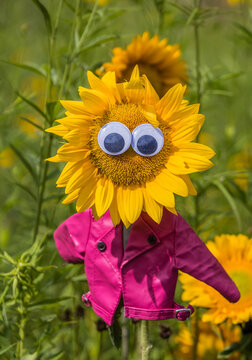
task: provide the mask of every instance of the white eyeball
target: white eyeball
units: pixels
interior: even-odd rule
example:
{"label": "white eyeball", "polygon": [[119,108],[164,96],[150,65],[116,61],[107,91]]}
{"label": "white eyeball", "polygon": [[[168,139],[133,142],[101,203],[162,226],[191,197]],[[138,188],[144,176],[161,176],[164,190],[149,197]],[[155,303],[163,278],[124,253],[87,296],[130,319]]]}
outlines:
{"label": "white eyeball", "polygon": [[108,154],[113,155],[118,155],[124,153],[128,149],[131,144],[131,133],[129,129],[123,124],[119,122],[111,122],[104,125],[100,130],[98,134],[98,143],[101,149]]}
{"label": "white eyeball", "polygon": [[153,156],[160,152],[164,144],[164,137],[162,132],[159,128],[155,128],[150,124],[141,124],[134,129],[132,133],[132,140],[131,144],[135,152],[136,152],[140,155],[148,157]]}

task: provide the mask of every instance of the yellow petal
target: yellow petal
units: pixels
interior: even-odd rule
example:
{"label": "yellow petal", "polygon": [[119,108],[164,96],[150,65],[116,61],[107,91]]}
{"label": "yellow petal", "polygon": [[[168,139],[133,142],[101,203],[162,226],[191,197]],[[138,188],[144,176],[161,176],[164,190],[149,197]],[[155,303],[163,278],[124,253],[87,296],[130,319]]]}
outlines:
{"label": "yellow petal", "polygon": [[62,202],[62,204],[67,204],[71,203],[76,200],[77,200],[78,196],[79,198],[80,189],[76,189],[76,190],[71,193],[72,194],[67,195],[67,196]]}
{"label": "yellow petal", "polygon": [[140,111],[142,112],[144,116],[154,127],[158,127],[159,123],[159,121],[157,119],[156,113],[154,107],[151,105],[141,105],[141,107],[139,107]]}
{"label": "yellow petal", "polygon": [[205,157],[208,159],[212,158],[215,154],[215,152],[209,147],[205,145],[197,143],[179,143],[181,144],[176,143],[176,145],[178,148],[177,154],[179,155],[183,153],[192,153],[197,154],[201,156]]}
{"label": "yellow petal", "polygon": [[177,212],[175,208],[172,208],[166,207],[167,210],[172,213],[176,215],[177,215]]}
{"label": "yellow petal", "polygon": [[139,217],[143,209],[143,197],[142,190],[139,188],[134,189],[126,188],[127,189],[123,189],[123,200],[125,213],[126,217],[131,224],[133,224]]}
{"label": "yellow petal", "polygon": [[56,125],[58,126],[54,126],[47,129],[45,131],[62,137],[67,134],[68,130],[65,126],[61,125]]}
{"label": "yellow petal", "polygon": [[73,162],[85,159],[90,153],[91,152],[87,149],[80,148],[73,146],[69,144],[65,144],[59,148],[57,154],[61,159],[61,161],[69,161]]}
{"label": "yellow petal", "polygon": [[57,187],[65,187],[73,174],[83,165],[83,161],[78,161],[80,162],[68,162],[65,166],[60,175],[57,181],[56,180]]}
{"label": "yellow petal", "polygon": [[86,111],[83,102],[79,101],[70,101],[62,100],[60,101],[63,107],[69,111],[74,114],[78,114],[81,115],[86,113]]}
{"label": "yellow petal", "polygon": [[45,159],[46,161],[55,162],[64,162],[64,160],[63,160],[58,156],[60,155],[55,155],[55,156]]}
{"label": "yellow petal", "polygon": [[200,114],[196,114],[186,119],[186,123],[185,121],[181,124],[176,123],[174,126],[172,123],[172,130],[170,134],[171,139],[174,145],[176,145],[176,142],[180,143],[181,142],[191,141],[195,139],[195,138],[198,134],[204,122],[204,115]]}
{"label": "yellow petal", "polygon": [[81,128],[86,130],[87,132],[88,127],[93,124],[92,123],[93,119],[90,117],[85,116],[77,117],[75,117],[69,116],[62,119],[57,120],[57,121],[68,129],[73,129],[77,128],[77,129]]}
{"label": "yellow petal", "polygon": [[155,183],[157,183],[162,187],[163,187],[169,191],[170,191],[184,197],[188,196],[188,189],[185,182],[184,182],[182,178],[177,176],[173,174],[167,169],[166,168],[162,170],[160,174],[156,176],[155,181]]}
{"label": "yellow petal", "polygon": [[188,189],[188,195],[196,196],[197,195],[197,191],[194,186],[190,179],[191,178],[187,175],[180,175],[180,176],[186,184]]}
{"label": "yellow petal", "polygon": [[103,178],[98,181],[95,196],[95,205],[98,217],[102,216],[106,211],[107,211],[111,204],[114,194],[114,186],[112,182],[108,179]]}
{"label": "yellow petal", "polygon": [[163,214],[163,206],[159,204],[150,196],[146,190],[146,189],[143,188],[142,190],[144,198],[144,206],[145,210],[150,217],[157,223],[159,224],[161,222]]}
{"label": "yellow petal", "polygon": [[130,225],[130,223],[127,218],[126,215],[124,207],[123,191],[122,187],[118,187],[117,190],[117,202],[118,210],[120,217],[122,220],[127,229]]}
{"label": "yellow petal", "polygon": [[172,192],[165,189],[157,183],[154,181],[146,183],[146,190],[149,195],[158,203],[166,207],[174,208],[175,206],[175,201],[174,196]]}
{"label": "yellow petal", "polygon": [[117,193],[115,188],[114,191],[114,196],[111,204],[109,209],[110,211],[110,215],[114,226],[120,225],[119,224],[121,220],[118,210],[117,201]]}
{"label": "yellow petal", "polygon": [[85,109],[88,113],[93,114],[97,116],[99,116],[103,115],[106,110],[108,110],[108,105],[109,105],[107,101],[106,95],[98,91],[84,88],[83,87],[79,87],[79,92],[80,96],[82,99]]}
{"label": "yellow petal", "polygon": [[120,105],[121,101],[121,97],[119,91],[117,87],[116,81],[116,77],[115,72],[112,72],[108,71],[102,78],[101,80],[109,87],[115,98]]}
{"label": "yellow petal", "polygon": [[87,148],[89,140],[90,140],[90,134],[88,133],[83,132],[81,129],[77,129],[77,128],[68,132],[63,138],[67,141],[73,146],[82,146],[85,148]]}
{"label": "yellow petal", "polygon": [[168,120],[179,107],[180,107],[183,96],[186,89],[186,86],[182,86],[181,84],[176,84],[178,85],[173,86],[159,101],[156,105],[156,108],[155,106],[157,112],[163,120]]}
{"label": "yellow petal", "polygon": [[67,187],[66,185],[65,193],[68,194],[81,187],[85,187],[90,178],[93,178],[96,173],[97,173],[97,170],[90,161],[85,164],[86,165],[81,167],[73,174],[68,182]]}
{"label": "yellow petal", "polygon": [[185,164],[185,167],[195,169],[196,172],[201,171],[207,170],[213,166],[213,164],[211,161],[204,157],[197,154],[190,153],[184,152],[180,151],[182,152],[177,153],[182,157]]}
{"label": "yellow petal", "polygon": [[145,95],[144,102],[145,104],[156,105],[159,100],[159,96],[158,95],[151,84],[146,75],[144,73],[143,78],[143,79],[145,83]]}
{"label": "yellow petal", "polygon": [[89,178],[89,180],[86,184],[81,190],[79,196],[77,200],[76,209],[79,212],[85,211],[93,205],[95,201],[96,180],[96,179],[95,175],[94,177]]}
{"label": "yellow petal", "polygon": [[176,175],[188,174],[199,171],[189,166],[189,164],[184,160],[182,156],[179,156],[176,152],[174,155],[170,155],[166,164],[165,165],[166,168],[171,172]]}
{"label": "yellow petal", "polygon": [[115,105],[116,100],[113,94],[103,81],[97,77],[90,71],[88,71],[87,74],[89,84],[92,89],[97,90],[104,94],[107,98],[108,101],[110,105]]}
{"label": "yellow petal", "polygon": [[139,69],[138,65],[135,65],[134,69],[133,70],[131,75],[130,80],[131,81],[139,80],[140,78]]}

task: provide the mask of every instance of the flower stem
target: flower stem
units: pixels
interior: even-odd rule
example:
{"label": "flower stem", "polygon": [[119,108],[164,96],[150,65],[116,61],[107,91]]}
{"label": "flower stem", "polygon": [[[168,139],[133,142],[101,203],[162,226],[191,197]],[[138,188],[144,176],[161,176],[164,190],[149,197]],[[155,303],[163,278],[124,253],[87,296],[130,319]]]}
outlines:
{"label": "flower stem", "polygon": [[149,342],[149,330],[148,321],[146,320],[141,320],[140,326],[141,326],[140,332],[141,340],[141,360],[149,360],[149,356],[151,349],[151,345]]}
{"label": "flower stem", "polygon": [[[195,62],[196,84],[196,99],[197,103],[201,102],[202,95],[201,86],[201,82],[200,59],[200,45],[199,32],[200,24],[197,18],[196,18],[193,25],[194,29],[195,54]],[[194,330],[193,339],[193,352],[192,356],[193,360],[197,360],[198,345],[199,339],[199,314],[196,310],[195,321],[195,325],[193,329]],[[195,197],[195,231],[197,232],[199,225],[199,219],[200,207],[199,203],[200,199],[199,195]],[[198,15],[201,8],[201,0],[194,0],[194,7]],[[195,141],[198,142],[198,134]]]}
{"label": "flower stem", "polygon": [[[41,214],[42,206],[44,199],[44,195],[45,189],[48,170],[48,162],[44,163],[44,159],[50,157],[51,153],[53,138],[52,134],[50,134],[46,149],[45,151],[46,139],[47,134],[43,133],[41,140],[40,151],[40,157],[39,178],[38,197],[36,215],[34,230],[33,235],[33,242],[35,241],[38,233],[41,218]],[[48,38],[48,49],[49,53],[48,66],[48,74],[46,90],[45,99],[45,112],[51,124],[54,120],[49,118],[49,115],[47,109],[47,103],[51,101],[52,83],[52,71],[54,59],[53,58],[53,52],[56,38],[56,34],[58,27],[61,10],[62,8],[63,0],[59,0],[58,7],[56,14],[56,18],[54,27],[52,33]],[[44,124],[44,128],[46,128],[47,124],[45,119]]]}

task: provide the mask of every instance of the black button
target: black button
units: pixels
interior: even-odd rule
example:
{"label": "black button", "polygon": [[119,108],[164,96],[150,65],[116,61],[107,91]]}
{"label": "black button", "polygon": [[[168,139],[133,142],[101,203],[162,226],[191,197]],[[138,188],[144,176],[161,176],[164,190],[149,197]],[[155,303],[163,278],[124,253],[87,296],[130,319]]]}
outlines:
{"label": "black button", "polygon": [[104,252],[106,249],[106,244],[102,241],[101,241],[97,243],[97,248],[100,250],[98,251]]}
{"label": "black button", "polygon": [[151,234],[148,238],[148,242],[150,245],[154,245],[157,241],[156,237],[152,234],[152,236]]}

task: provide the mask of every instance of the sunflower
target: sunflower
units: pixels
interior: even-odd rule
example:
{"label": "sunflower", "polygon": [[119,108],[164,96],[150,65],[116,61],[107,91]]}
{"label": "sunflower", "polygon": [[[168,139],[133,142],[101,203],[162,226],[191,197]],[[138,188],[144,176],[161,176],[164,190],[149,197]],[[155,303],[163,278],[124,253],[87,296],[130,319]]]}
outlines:
{"label": "sunflower", "polygon": [[244,192],[248,192],[249,190],[249,177],[247,171],[248,169],[251,173],[252,167],[252,153],[247,151],[242,151],[238,153],[237,153],[232,156],[231,157],[228,164],[229,168],[241,172],[234,175],[234,181],[240,189],[244,191]]}
{"label": "sunflower", "polygon": [[197,194],[188,174],[209,169],[213,164],[208,160],[215,154],[208,146],[190,142],[197,136],[205,117],[198,113],[199,105],[190,105],[182,98],[186,87],[179,84],[170,89],[164,97],[160,99],[145,75],[140,77],[138,68],[136,65],[129,82],[116,84],[115,72],[107,72],[101,80],[92,73],[88,71],[88,78],[91,89],[80,87],[79,91],[82,101],[61,101],[62,105],[67,109],[65,118],[57,120],[60,124],[46,130],[62,137],[68,142],[60,147],[56,155],[48,160],[55,162],[67,162],[57,182],[57,187],[65,187],[66,198],[62,202],[66,204],[77,200],[76,207],[78,213],[92,207],[94,216],[100,218],[109,208],[113,224],[117,225],[122,220],[127,227],[138,219],[143,210],[156,222],[160,223],[164,206],[171,212],[176,213],[175,206],[174,193],[184,197]]}
{"label": "sunflower", "polygon": [[[199,335],[197,347],[197,359],[203,360],[204,359],[208,360],[211,359],[217,359],[218,353],[235,342],[239,342],[241,337],[241,329],[237,326],[230,326],[230,324],[225,323],[218,326],[218,328],[214,328],[209,324],[199,321],[198,325],[199,331]],[[185,323],[180,325],[180,329],[179,333],[175,337],[175,341],[178,345],[178,349],[176,352],[176,358],[180,358],[186,360],[193,360],[193,347],[194,343],[193,334]],[[236,353],[228,358],[234,360],[240,358],[240,354]],[[192,327],[196,326],[195,325],[195,321],[192,320]]]}
{"label": "sunflower", "polygon": [[13,150],[9,147],[6,148],[0,152],[0,167],[5,168],[11,167],[13,164],[15,160],[16,156]]}
{"label": "sunflower", "polygon": [[252,314],[252,240],[244,235],[225,235],[216,236],[214,242],[210,241],[206,244],[209,249],[222,265],[228,274],[235,282],[241,294],[241,299],[236,303],[230,303],[216,291],[204,283],[197,280],[185,274],[180,274],[180,279],[184,291],[182,296],[183,300],[189,301],[194,305],[204,307],[209,309],[203,314],[202,321],[210,321],[216,324],[221,323],[227,319],[235,324],[248,321]]}
{"label": "sunflower", "polygon": [[164,95],[168,89],[178,83],[185,83],[188,81],[188,77],[186,73],[186,65],[184,61],[180,60],[181,56],[180,45],[167,45],[167,39],[159,40],[158,34],[151,38],[148,32],[146,32],[142,35],[138,35],[134,37],[131,43],[127,46],[125,50],[120,47],[113,48],[113,55],[111,63],[104,63],[101,70],[110,71],[115,71],[117,80],[120,81],[129,80],[132,71],[136,64],[139,66],[140,74],[145,74],[148,78],[155,89],[160,96]]}

